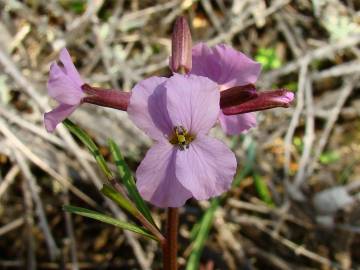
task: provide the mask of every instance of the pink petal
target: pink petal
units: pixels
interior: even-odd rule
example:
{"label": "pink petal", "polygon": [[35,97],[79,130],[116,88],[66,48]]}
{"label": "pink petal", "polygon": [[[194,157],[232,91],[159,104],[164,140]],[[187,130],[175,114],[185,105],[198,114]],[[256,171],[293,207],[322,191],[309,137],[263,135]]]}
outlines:
{"label": "pink petal", "polygon": [[132,93],[127,111],[130,119],[134,122],[136,126],[142,130],[153,139],[158,140],[164,140],[165,137],[171,133],[173,128],[166,109],[166,90],[163,83],[168,79],[161,77],[151,77],[140,82],[133,88]]}
{"label": "pink petal", "polygon": [[219,117],[220,124],[225,133],[229,135],[235,135],[240,134],[256,126],[256,118],[255,113],[249,113],[237,115],[224,115],[222,112]]}
{"label": "pink petal", "polygon": [[175,74],[166,81],[165,86],[167,90],[167,107],[169,115],[174,126],[182,126],[193,134],[206,134],[215,123],[220,111],[219,103],[220,99],[219,89],[217,84],[205,77],[193,75],[185,75]]}
{"label": "pink petal", "polygon": [[157,143],[153,146],[149,150],[136,171],[137,183],[137,188],[144,199],[159,207],[179,207],[185,204],[186,201],[191,197],[191,193],[180,184],[175,174],[175,169],[176,149],[169,142],[160,142],[162,143]]}
{"label": "pink petal", "polygon": [[80,85],[76,84],[55,62],[51,65],[48,83],[48,92],[50,96],[59,102],[70,105],[76,105],[80,103],[81,99],[84,95]]}
{"label": "pink petal", "polygon": [[242,85],[255,83],[261,71],[261,65],[249,58],[244,54],[235,50],[232,48],[224,44],[219,45],[209,48],[205,43],[200,43],[193,47],[192,53],[193,57],[192,59],[193,63],[191,73],[192,74],[203,76],[207,77],[221,85],[221,89]]}
{"label": "pink petal", "polygon": [[64,120],[66,118],[71,115],[73,111],[78,107],[76,106],[69,105],[63,104],[61,104],[53,110],[44,114],[44,123],[45,127],[48,132],[53,132],[58,124]]}
{"label": "pink petal", "polygon": [[235,156],[225,144],[218,140],[204,135],[199,135],[189,146],[189,148],[182,151],[177,151],[175,173],[180,182],[186,189],[190,191],[196,200],[205,200],[217,196],[230,189],[236,170],[237,164]]}
{"label": "pink petal", "polygon": [[59,55],[60,60],[64,66],[64,72],[73,80],[75,84],[80,86],[84,84],[83,80],[81,79],[80,75],[77,70],[72,61],[71,57],[66,48],[63,48],[60,52],[60,57]]}

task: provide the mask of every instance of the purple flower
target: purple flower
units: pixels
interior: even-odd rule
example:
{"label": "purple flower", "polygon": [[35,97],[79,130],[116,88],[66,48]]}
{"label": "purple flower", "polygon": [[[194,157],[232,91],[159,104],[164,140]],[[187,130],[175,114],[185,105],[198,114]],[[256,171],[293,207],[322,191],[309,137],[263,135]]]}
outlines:
{"label": "purple flower", "polygon": [[[261,71],[261,65],[240,52],[239,52],[224,44],[218,45],[210,48],[202,42],[192,48],[192,69],[190,73],[193,74],[208,77],[220,86],[220,91],[237,86],[242,86],[255,83]],[[239,134],[255,126],[256,124],[256,118],[254,113],[250,113],[235,115],[224,115],[222,111],[219,116],[220,124],[223,129],[227,134],[232,135]]]}
{"label": "purple flower", "polygon": [[44,124],[48,132],[53,132],[57,125],[67,117],[79,106],[84,95],[84,93],[81,87],[84,83],[75,67],[67,50],[65,48],[60,51],[60,62],[51,64],[49,78],[47,86],[49,95],[54,99],[59,102],[59,105],[53,110],[44,114]]}
{"label": "purple flower", "polygon": [[187,199],[193,197],[199,200],[203,200],[219,195],[230,188],[236,169],[236,158],[226,145],[215,139],[206,135],[216,122],[220,111],[219,101],[220,99],[219,86],[208,78],[194,75],[184,75],[174,74],[171,78],[155,77],[144,80],[137,84],[132,91],[128,112],[130,119],[141,129],[156,142],[147,153],[136,172],[137,186],[143,198],[160,207],[178,207],[184,205]]}

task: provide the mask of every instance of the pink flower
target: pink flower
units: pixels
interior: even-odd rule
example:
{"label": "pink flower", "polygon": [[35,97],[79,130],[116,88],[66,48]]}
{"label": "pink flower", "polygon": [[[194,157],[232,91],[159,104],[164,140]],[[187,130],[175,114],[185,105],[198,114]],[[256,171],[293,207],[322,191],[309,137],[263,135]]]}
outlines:
{"label": "pink flower", "polygon": [[136,172],[137,186],[143,198],[160,207],[178,207],[184,205],[187,199],[193,197],[198,200],[203,200],[219,195],[230,188],[236,169],[236,158],[226,145],[215,139],[206,135],[216,122],[220,111],[219,101],[220,97],[218,85],[205,77],[193,75],[184,75],[174,74],[171,78],[152,77],[137,84],[132,91],[128,112],[130,119],[141,129],[156,142],[147,153]]}
{"label": "pink flower", "polygon": [[60,62],[51,64],[48,85],[48,92],[50,96],[60,103],[55,109],[44,114],[44,124],[48,132],[53,132],[58,124],[71,115],[78,106],[83,103],[89,103],[121,110],[126,111],[129,101],[131,93],[113,89],[105,89],[97,87],[93,87],[84,83],[75,67],[67,50],[65,48],[60,51]]}
{"label": "pink flower", "polygon": [[[193,74],[208,77],[219,85],[221,91],[237,86],[242,86],[255,83],[261,71],[261,65],[249,58],[245,55],[224,44],[218,45],[210,48],[202,42],[192,48],[192,69],[190,73]],[[254,113],[250,113],[235,115],[225,115],[221,112],[219,116],[220,124],[223,129],[227,134],[232,135],[239,134],[255,126],[256,126],[256,118]]]}
{"label": "pink flower", "polygon": [[59,105],[53,110],[44,114],[44,124],[48,132],[53,132],[57,125],[66,118],[79,106],[84,95],[84,93],[81,87],[84,83],[75,67],[67,50],[65,48],[60,51],[60,59],[59,63],[53,63],[50,68],[50,73],[47,86],[49,95],[54,99],[59,102]]}

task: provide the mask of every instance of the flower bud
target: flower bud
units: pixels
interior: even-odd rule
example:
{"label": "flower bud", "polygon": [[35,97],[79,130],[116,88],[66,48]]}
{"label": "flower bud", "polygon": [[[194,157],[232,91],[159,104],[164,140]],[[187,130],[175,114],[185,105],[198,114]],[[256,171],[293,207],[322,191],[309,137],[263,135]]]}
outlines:
{"label": "flower bud", "polygon": [[248,85],[241,86],[237,86],[224,90],[220,92],[220,106],[221,108],[225,108],[235,106],[248,101],[257,97],[259,95],[258,94],[254,85],[252,84],[246,84]]}
{"label": "flower bud", "polygon": [[170,69],[174,72],[183,73],[187,73],[191,71],[192,65],[192,40],[190,30],[187,22],[184,16],[180,16],[182,17],[177,18],[173,31],[172,38],[172,54],[170,58],[169,62]]}
{"label": "flower bud", "polygon": [[258,96],[245,102],[240,103],[240,104],[229,107],[223,107],[222,110],[225,115],[233,115],[269,109],[277,107],[289,107],[294,98],[294,94],[292,92],[282,89],[271,91],[257,92]]}
{"label": "flower bud", "polygon": [[131,93],[118,90],[110,89],[104,89],[91,86],[87,84],[82,85],[82,89],[86,95],[86,96],[82,98],[82,103],[89,103],[97,105],[116,109],[126,111],[129,104],[130,98]]}

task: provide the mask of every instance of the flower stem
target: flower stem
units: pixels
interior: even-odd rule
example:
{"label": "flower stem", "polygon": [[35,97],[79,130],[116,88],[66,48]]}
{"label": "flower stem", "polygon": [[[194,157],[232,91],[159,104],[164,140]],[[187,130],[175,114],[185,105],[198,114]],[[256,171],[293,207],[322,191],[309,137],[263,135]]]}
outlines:
{"label": "flower stem", "polygon": [[166,237],[166,241],[163,246],[163,258],[164,270],[177,270],[177,252],[178,246],[177,239],[178,229],[179,217],[178,208],[168,208],[167,220]]}

